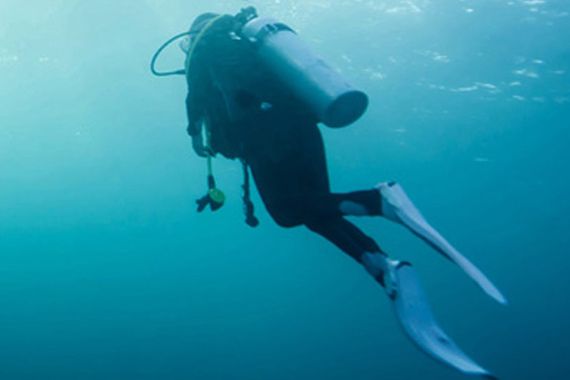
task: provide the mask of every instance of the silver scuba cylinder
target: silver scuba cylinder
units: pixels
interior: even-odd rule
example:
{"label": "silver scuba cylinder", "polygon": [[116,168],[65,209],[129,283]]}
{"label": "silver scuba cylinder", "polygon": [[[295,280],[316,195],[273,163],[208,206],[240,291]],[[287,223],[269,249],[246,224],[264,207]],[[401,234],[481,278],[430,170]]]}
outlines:
{"label": "silver scuba cylinder", "polygon": [[244,24],[241,34],[253,44],[261,62],[269,72],[273,75],[296,96],[326,125],[333,128],[345,127],[359,119],[367,109],[368,103],[368,97],[365,93],[354,88],[336,71],[314,53],[290,27],[271,18],[257,17]]}

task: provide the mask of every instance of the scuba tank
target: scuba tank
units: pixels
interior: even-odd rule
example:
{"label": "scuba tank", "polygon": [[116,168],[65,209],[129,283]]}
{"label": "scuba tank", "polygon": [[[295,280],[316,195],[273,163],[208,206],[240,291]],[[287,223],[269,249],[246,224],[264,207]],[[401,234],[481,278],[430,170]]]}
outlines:
{"label": "scuba tank", "polygon": [[[271,18],[259,17],[254,7],[249,7],[242,10],[235,18],[238,23],[242,25],[235,33],[250,42],[256,55],[264,69],[277,79],[281,85],[291,92],[317,116],[319,121],[332,128],[344,127],[358,120],[364,113],[368,106],[368,96],[363,92],[356,89],[347,82],[344,77],[311,51],[292,28]],[[167,72],[158,72],[155,67],[157,61],[163,50],[175,41],[183,37],[200,35],[200,31],[191,31],[176,35],[163,44],[153,57],[150,68],[155,76],[186,75],[188,68]]]}
{"label": "scuba tank", "polygon": [[354,88],[345,80],[343,76],[314,54],[310,49],[290,27],[271,18],[259,17],[255,14],[250,16],[240,31],[241,36],[245,38],[253,44],[255,53],[265,69],[278,79],[278,81],[303,102],[318,118],[320,122],[332,128],[344,127],[358,120],[366,111],[368,104],[368,98],[365,93]]}

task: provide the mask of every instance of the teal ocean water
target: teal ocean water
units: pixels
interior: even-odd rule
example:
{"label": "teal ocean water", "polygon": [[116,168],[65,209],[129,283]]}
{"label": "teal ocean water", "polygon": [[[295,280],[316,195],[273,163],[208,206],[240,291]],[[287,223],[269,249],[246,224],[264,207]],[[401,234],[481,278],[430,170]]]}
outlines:
{"label": "teal ocean water", "polygon": [[[274,0],[270,1],[140,0],[0,0],[0,378],[8,380],[158,380],[290,380],[461,379],[465,377],[432,361],[413,346],[401,332],[385,293],[359,266],[327,242],[304,229],[282,229],[274,224],[254,193],[261,225],[256,231],[244,225],[240,200],[241,168],[235,161],[215,161],[219,184],[228,194],[228,203],[219,213],[196,214],[194,201],[205,189],[205,162],[194,156],[185,131],[185,82],[180,78],[158,79],[151,76],[147,65],[156,48],[172,35],[186,30],[195,16],[204,11],[235,13],[248,4],[293,26],[309,44],[371,98],[370,111],[354,125],[337,131],[322,126],[334,191],[368,189],[379,181],[399,180],[426,215],[459,249],[487,272],[511,301],[507,308],[493,303],[456,268],[404,229],[379,219],[355,220],[393,257],[414,262],[439,321],[464,350],[502,379],[565,380],[570,376],[569,242],[570,84],[570,3],[565,0]],[[174,47],[160,61],[161,68],[180,68],[184,55]]]}

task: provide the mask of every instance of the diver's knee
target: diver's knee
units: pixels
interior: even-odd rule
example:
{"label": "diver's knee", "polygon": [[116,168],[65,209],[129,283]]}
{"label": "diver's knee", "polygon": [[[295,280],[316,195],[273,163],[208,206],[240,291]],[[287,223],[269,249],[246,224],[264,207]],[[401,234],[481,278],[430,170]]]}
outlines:
{"label": "diver's knee", "polygon": [[287,216],[280,213],[276,213],[269,210],[270,215],[274,221],[279,227],[286,228],[291,228],[296,227],[302,224],[304,224],[298,221],[293,218]]}
{"label": "diver's knee", "polygon": [[300,223],[295,223],[289,220],[283,219],[278,219],[274,218],[274,220],[279,227],[284,228],[293,228],[298,226],[302,224]]}
{"label": "diver's knee", "polygon": [[313,232],[320,234],[322,234],[324,231],[332,229],[330,227],[332,223],[331,221],[323,220],[308,220],[303,223],[307,228]]}

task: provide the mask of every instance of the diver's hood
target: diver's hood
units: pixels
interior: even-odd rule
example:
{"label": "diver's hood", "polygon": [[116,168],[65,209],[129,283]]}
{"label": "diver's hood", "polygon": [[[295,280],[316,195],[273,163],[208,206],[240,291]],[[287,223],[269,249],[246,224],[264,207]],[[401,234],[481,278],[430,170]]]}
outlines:
{"label": "diver's hood", "polygon": [[193,21],[193,22],[190,28],[189,32],[194,33],[200,32],[207,24],[208,22],[214,18],[219,16],[219,14],[213,13],[204,13],[200,15]]}

